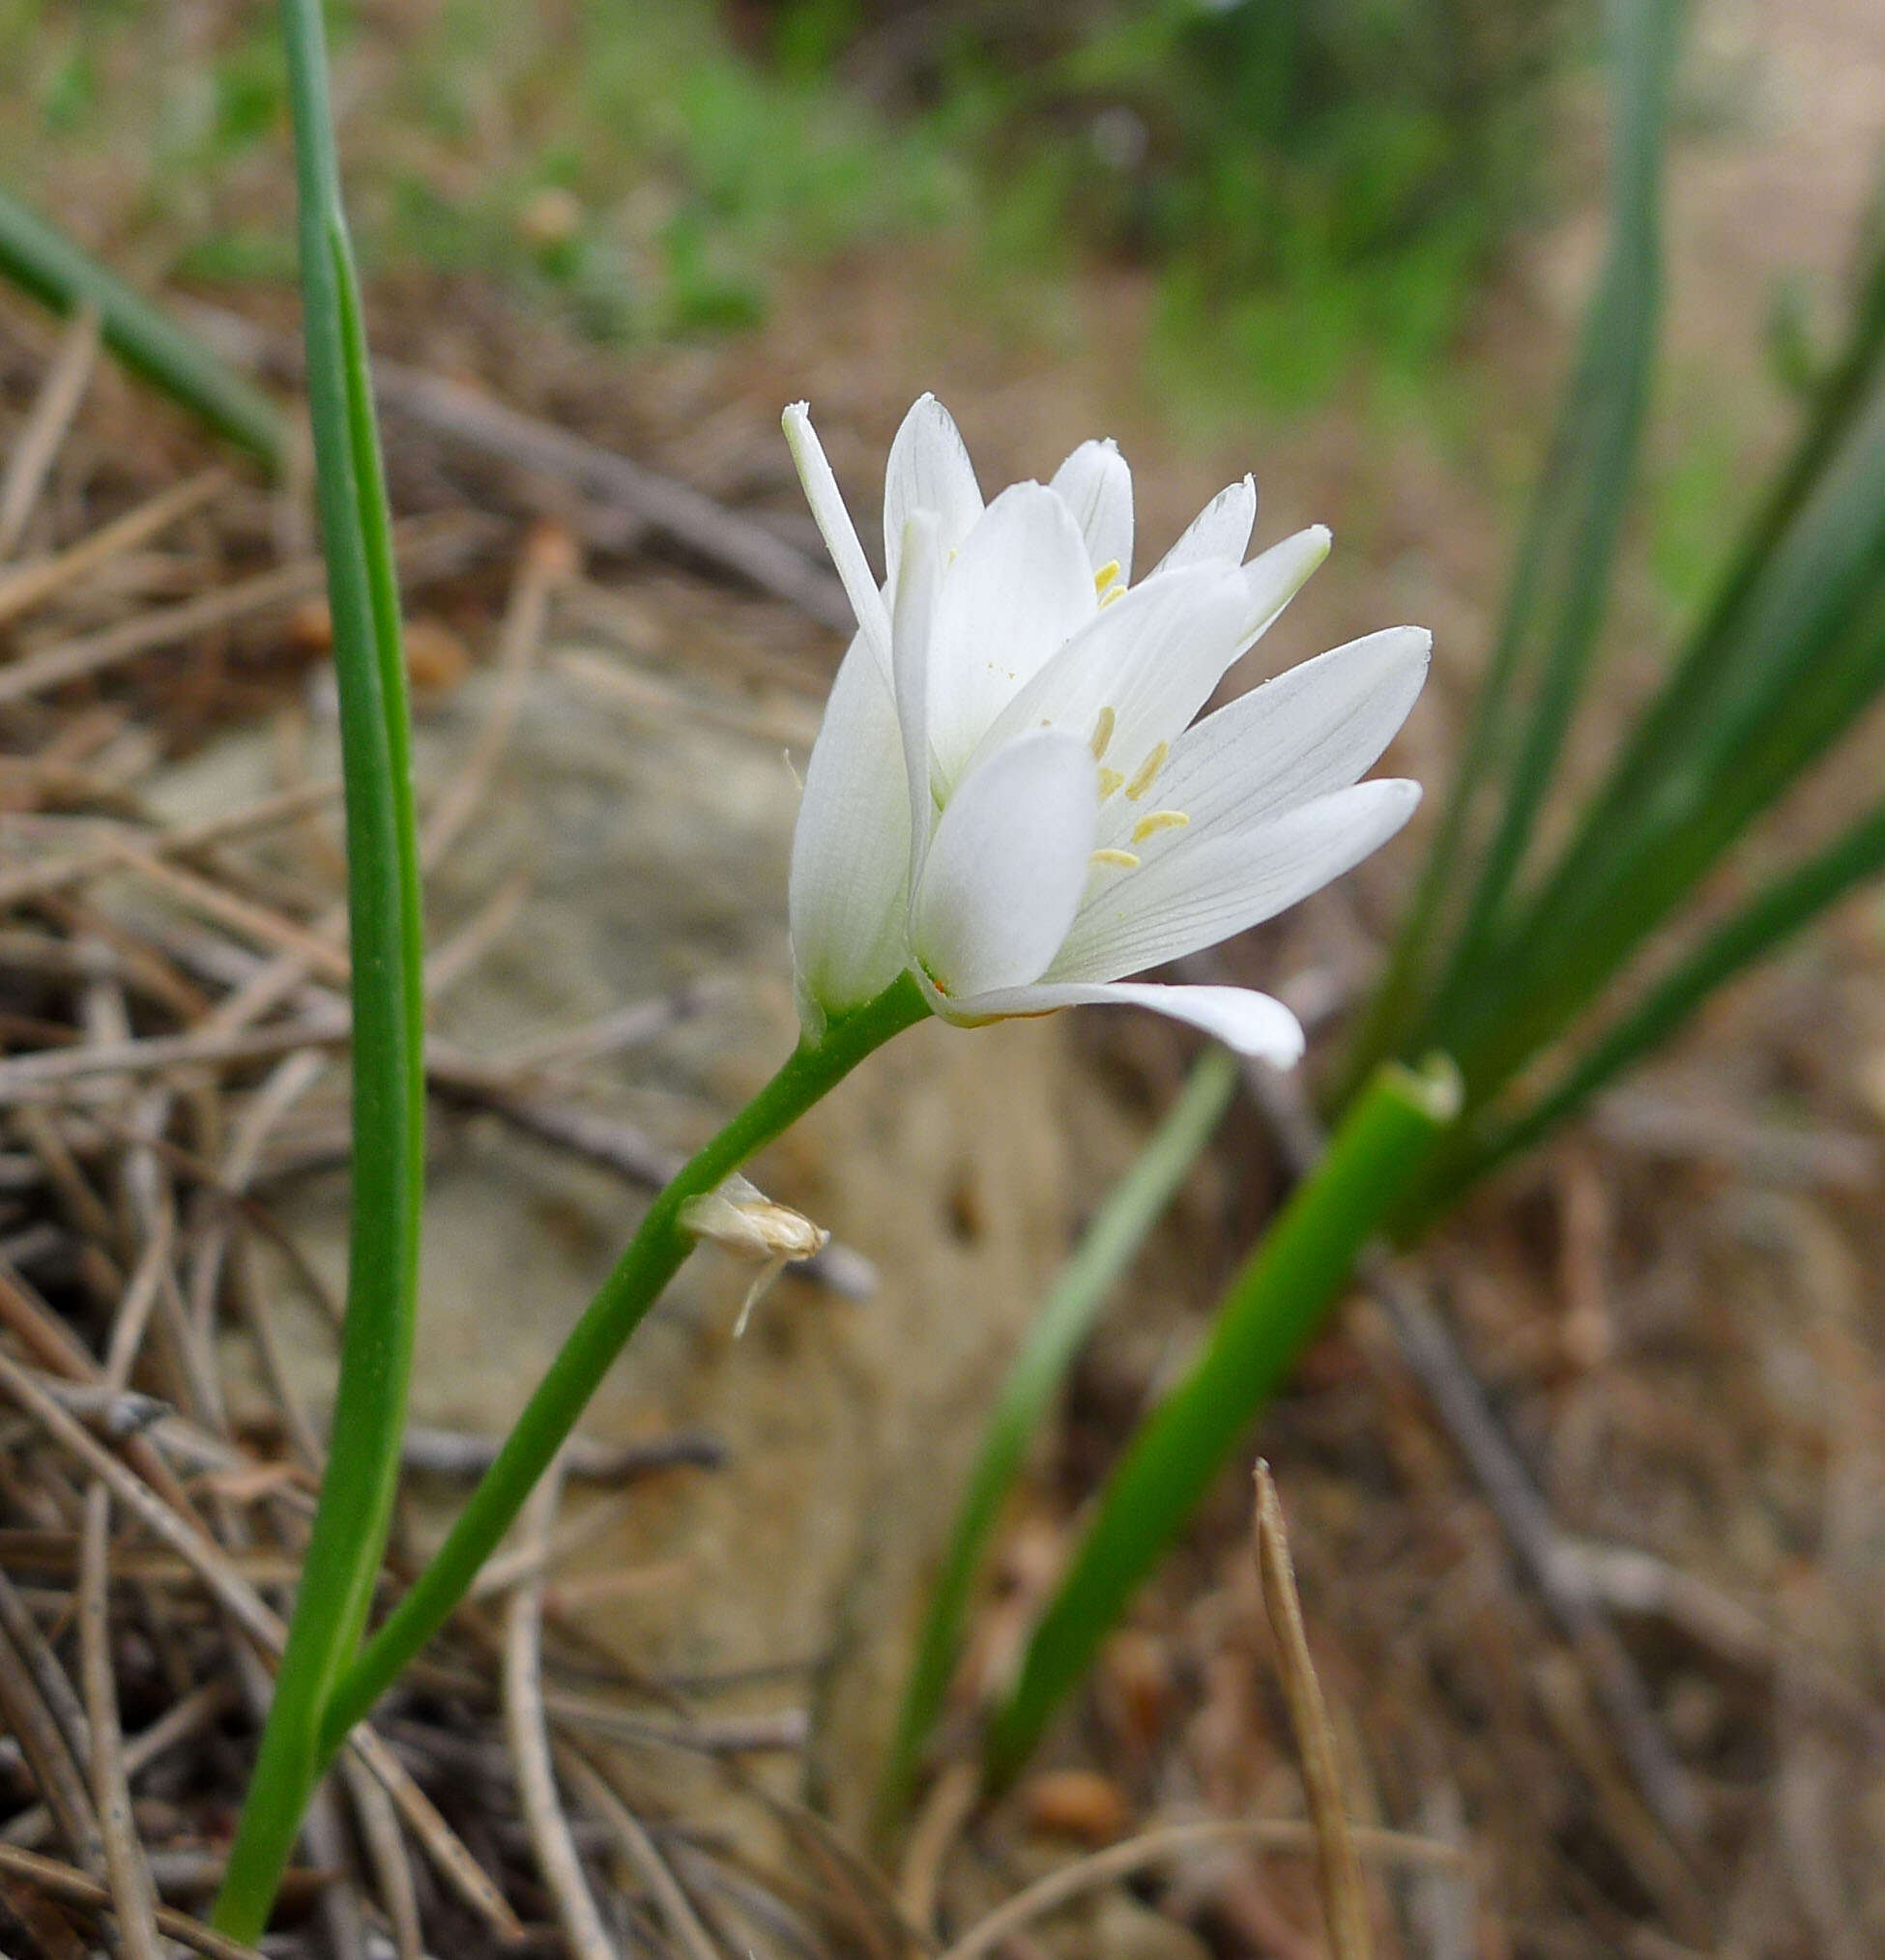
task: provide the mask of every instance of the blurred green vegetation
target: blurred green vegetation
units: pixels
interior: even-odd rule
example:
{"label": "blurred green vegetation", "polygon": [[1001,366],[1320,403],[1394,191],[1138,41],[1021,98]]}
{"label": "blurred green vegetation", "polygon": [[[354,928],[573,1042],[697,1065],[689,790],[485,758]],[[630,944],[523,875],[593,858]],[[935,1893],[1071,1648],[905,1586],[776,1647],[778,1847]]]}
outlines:
{"label": "blurred green vegetation", "polygon": [[[504,0],[358,0],[332,10],[345,155],[367,264],[494,274],[601,339],[647,339],[739,329],[761,318],[780,272],[877,240],[935,233],[960,238],[991,289],[1042,288],[1086,260],[1143,266],[1155,283],[1153,366],[1172,383],[1223,392],[1228,375],[1271,406],[1317,401],[1358,368],[1419,378],[1453,337],[1497,243],[1538,201],[1552,78],[1577,47],[1573,0],[1053,0],[1025,8],[974,0],[668,0],[653,8],[587,0],[520,8]],[[0,0],[0,38],[21,57],[0,88],[0,168],[9,184],[108,252],[133,246],[149,272],[203,282],[290,279],[293,252],[284,212],[286,86],[273,9],[216,0],[140,9],[127,0]]]}

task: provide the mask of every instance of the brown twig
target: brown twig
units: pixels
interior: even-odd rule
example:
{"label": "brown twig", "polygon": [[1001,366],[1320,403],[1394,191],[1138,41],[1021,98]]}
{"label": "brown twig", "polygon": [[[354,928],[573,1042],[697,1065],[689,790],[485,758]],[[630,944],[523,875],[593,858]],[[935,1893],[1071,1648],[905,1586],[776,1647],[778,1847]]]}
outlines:
{"label": "brown twig", "polygon": [[48,1709],[30,1669],[9,1631],[0,1628],[0,1713],[25,1757],[41,1796],[69,1849],[89,1867],[102,1867],[102,1854],[97,1820],[68,1739]]}
{"label": "brown twig", "polygon": [[22,564],[0,576],[0,625],[44,604],[67,587],[90,575],[117,557],[132,552],[219,495],[233,481],[227,471],[218,466],[169,488],[116,520],[94,531],[70,547],[49,558]]}
{"label": "brown twig", "polygon": [[14,440],[0,491],[0,561],[10,557],[23,533],[88,386],[98,350],[100,322],[96,307],[81,304],[71,320],[25,421]]}
{"label": "brown twig", "polygon": [[[163,1715],[123,1746],[126,1778],[131,1777],[169,1749],[198,1733],[213,1717],[230,1705],[232,1694],[228,1682],[216,1681],[196,1689],[173,1705]],[[36,1849],[53,1830],[53,1820],[44,1806],[36,1804],[11,1818],[0,1831],[0,1843]]]}
{"label": "brown twig", "polygon": [[[940,1960],[977,1960],[1041,1917],[1080,1896],[1176,1856],[1233,1845],[1272,1855],[1315,1855],[1319,1844],[1312,1825],[1292,1818],[1215,1821],[1158,1828],[1083,1859],[1034,1883],[987,1916],[944,1951]],[[1356,1854],[1367,1862],[1465,1870],[1467,1862],[1459,1848],[1398,1832],[1358,1828],[1352,1833]]]}
{"label": "brown twig", "polygon": [[110,1495],[104,1484],[95,1482],[88,1489],[77,1604],[82,1677],[89,1732],[93,1798],[102,1832],[105,1870],[121,1939],[129,1960],[163,1960],[155,1916],[156,1892],[133,1821],[120,1728],[109,1632],[108,1576]]}
{"label": "brown twig", "polygon": [[538,1554],[536,1565],[513,1590],[507,1614],[504,1669],[505,1720],[520,1803],[541,1874],[555,1903],[558,1918],[576,1960],[618,1960],[583,1869],[557,1790],[541,1691],[542,1551],[549,1542],[562,1481],[554,1464],[530,1497],[521,1519],[519,1552]]}
{"label": "brown twig", "polygon": [[856,623],[836,577],[756,522],[732,511],[697,490],[547,422],[532,418],[464,385],[393,362],[375,360],[375,390],[384,408],[529,472],[569,482],[589,495],[614,504],[688,548],[750,580],[835,630],[850,633]]}
{"label": "brown twig", "polygon": [[907,1920],[927,1938],[933,1934],[942,1874],[949,1854],[971,1817],[982,1791],[979,1766],[970,1760],[950,1763],[929,1791],[908,1838],[897,1885],[898,1902]]}
{"label": "brown twig", "polygon": [[[42,647],[0,674],[0,705],[10,706],[154,651],[181,644],[246,617],[276,610],[317,595],[325,589],[325,562],[315,556],[166,607],[149,610],[100,631]],[[394,527],[394,547],[402,579],[406,586],[460,568],[478,550],[491,532],[490,520],[458,510],[434,518],[412,519]]]}
{"label": "brown twig", "polygon": [[1372,1946],[1367,1897],[1343,1794],[1335,1742],[1308,1645],[1279,1496],[1266,1461],[1256,1464],[1255,1557],[1266,1611],[1277,1652],[1278,1673],[1294,1738],[1317,1848],[1317,1876],[1332,1960],[1370,1960]]}
{"label": "brown twig", "polygon": [[351,1753],[342,1757],[342,1776],[378,1881],[379,1893],[392,1927],[397,1960],[422,1960],[423,1945],[417,1889],[395,1809],[387,1792]]}
{"label": "brown twig", "polygon": [[651,1834],[596,1767],[578,1749],[566,1745],[557,1748],[557,1760],[566,1779],[615,1837],[652,1896],[661,1918],[674,1941],[689,1960],[721,1960],[721,1955],[685,1892]]}
{"label": "brown twig", "polygon": [[[56,1861],[20,1848],[0,1845],[0,1875],[24,1884],[64,1902],[96,1910],[112,1911],[113,1903],[109,1886]],[[159,1931],[205,1956],[205,1960],[263,1960],[257,1950],[227,1938],[179,1911],[159,1904],[154,1915]]]}
{"label": "brown twig", "polygon": [[[297,819],[336,800],[339,784],[323,781],[269,795],[242,808],[189,824],[174,824],[133,840],[146,856],[157,859],[187,857],[221,844],[252,836]],[[27,864],[0,874],[0,909],[9,908],[122,867],[124,839],[116,834],[62,859]]]}

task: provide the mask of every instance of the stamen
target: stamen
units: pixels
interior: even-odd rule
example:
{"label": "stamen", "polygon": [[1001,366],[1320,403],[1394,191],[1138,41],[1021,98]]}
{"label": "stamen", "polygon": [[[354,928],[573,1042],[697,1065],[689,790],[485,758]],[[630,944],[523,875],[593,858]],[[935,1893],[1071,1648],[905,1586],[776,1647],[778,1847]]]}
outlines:
{"label": "stamen", "polygon": [[1124,596],[1127,589],[1123,584],[1116,584],[1103,592],[1099,599],[1099,609],[1103,610]]}
{"label": "stamen", "polygon": [[1126,787],[1125,793],[1129,800],[1137,801],[1148,792],[1169,754],[1169,744],[1161,740],[1146,757]]}
{"label": "stamen", "polygon": [[1159,831],[1187,826],[1190,819],[1185,812],[1167,809],[1149,813],[1136,823],[1131,834],[1132,843],[1142,843]]}
{"label": "stamen", "polygon": [[1111,706],[1102,707],[1097,718],[1090,739],[1091,751],[1096,762],[1102,761],[1112,738],[1116,724],[1116,711]]}
{"label": "stamen", "polygon": [[1103,802],[1118,790],[1124,781],[1122,774],[1116,770],[1103,767],[1098,771],[1098,783],[1099,798]]}
{"label": "stamen", "polygon": [[1115,559],[1109,561],[1095,570],[1094,579],[1097,591],[1104,595],[1109,586],[1121,575],[1121,566],[1118,560]]}
{"label": "stamen", "polygon": [[1137,855],[1127,850],[1110,848],[1093,850],[1089,861],[1096,866],[1116,867],[1124,870],[1137,869],[1141,861]]}

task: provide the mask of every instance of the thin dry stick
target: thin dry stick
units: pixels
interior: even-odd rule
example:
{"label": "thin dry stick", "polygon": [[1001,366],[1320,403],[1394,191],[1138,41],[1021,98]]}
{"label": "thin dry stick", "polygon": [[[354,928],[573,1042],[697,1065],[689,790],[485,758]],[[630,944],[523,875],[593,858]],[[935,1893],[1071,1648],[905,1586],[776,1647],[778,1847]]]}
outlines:
{"label": "thin dry stick", "polygon": [[[231,1689],[225,1681],[216,1681],[199,1687],[172,1706],[160,1718],[124,1745],[123,1757],[127,1778],[134,1776],[147,1765],[178,1744],[191,1737],[231,1703]],[[36,1804],[13,1817],[0,1831],[0,1843],[35,1850],[54,1829],[50,1814],[43,1804]]]}
{"label": "thin dry stick", "polygon": [[[325,589],[326,567],[315,556],[171,606],[144,612],[102,631],[44,646],[0,674],[0,706],[11,706],[150,652],[175,646],[241,619],[316,596]],[[403,583],[443,573],[464,562],[490,533],[489,521],[461,511],[435,518],[415,519],[394,527],[394,545]]]}
{"label": "thin dry stick", "polygon": [[339,784],[323,780],[266,796],[241,808],[189,824],[174,824],[153,833],[117,831],[64,859],[25,864],[0,875],[0,909],[6,909],[123,867],[120,839],[129,834],[150,858],[187,857],[215,846],[251,837],[298,819],[335,800],[339,793]]}
{"label": "thin dry stick", "polygon": [[[1218,1820],[1156,1829],[1047,1875],[990,1914],[942,1953],[940,1960],[976,1960],[1038,1917],[1086,1893],[1116,1882],[1176,1855],[1235,1845],[1267,1854],[1314,1854],[1318,1845],[1312,1825],[1296,1820]],[[1394,1831],[1358,1828],[1352,1833],[1355,1850],[1365,1861],[1464,1871],[1468,1861],[1458,1847]]]}
{"label": "thin dry stick", "polygon": [[163,1960],[155,1916],[156,1891],[132,1818],[116,1698],[109,1631],[108,1572],[110,1495],[104,1484],[94,1482],[87,1492],[77,1605],[82,1678],[89,1728],[93,1794],[102,1838],[105,1868],[121,1940],[129,1960]]}
{"label": "thin dry stick", "polygon": [[380,1896],[392,1926],[397,1960],[423,1960],[422,1937],[417,1889],[395,1809],[386,1791],[354,1756],[348,1753],[341,1758],[342,1776],[378,1881]]}
{"label": "thin dry stick", "polygon": [[58,1728],[74,1766],[82,1767],[88,1759],[90,1741],[83,1704],[27,1604],[4,1572],[0,1572],[0,1624],[31,1677],[44,1708]]}
{"label": "thin dry stick", "polygon": [[969,1819],[981,1793],[979,1767],[970,1760],[950,1764],[931,1789],[909,1838],[898,1882],[898,1899],[906,1918],[927,1938],[934,1932],[941,1875],[949,1852]]}
{"label": "thin dry stick", "polygon": [[18,1744],[42,1797],[70,1851],[89,1867],[102,1867],[102,1850],[89,1797],[64,1734],[50,1713],[10,1633],[0,1628],[0,1717]]}
{"label": "thin dry stick", "polygon": [[249,938],[275,952],[290,952],[307,963],[311,970],[339,986],[347,985],[350,969],[349,957],[314,931],[255,901],[241,898],[219,882],[167,861],[127,839],[109,841],[122,866],[177,899],[182,906],[241,937]]}
{"label": "thin dry stick", "polygon": [[310,1858],[336,1874],[336,1882],[323,1888],[315,1903],[331,1960],[368,1960],[364,1915],[353,1876],[347,1843],[334,1799],[333,1778],[329,1776],[316,1785],[305,1806],[302,1836]]}
{"label": "thin dry stick", "polygon": [[[113,1904],[110,1887],[71,1867],[23,1849],[0,1845],[0,1875],[31,1887],[50,1897],[84,1908],[111,1911]],[[180,1911],[160,1905],[154,1910],[158,1931],[205,1956],[205,1960],[263,1960],[257,1950],[226,1938]]]}
{"label": "thin dry stick", "polygon": [[[543,1878],[555,1903],[558,1918],[576,1960],[618,1960],[586,1878],[557,1791],[542,1701],[540,1678],[542,1586],[540,1571],[525,1579],[513,1592],[507,1616],[504,1666],[505,1717],[520,1804]],[[529,1499],[521,1517],[522,1545],[540,1549],[549,1537],[561,1489],[561,1477],[554,1463]]]}
{"label": "thin dry stick", "polygon": [[[120,1239],[118,1225],[77,1163],[66,1139],[44,1110],[21,1109],[14,1120],[14,1127],[33,1151],[72,1224],[83,1236],[108,1248],[116,1248]],[[85,1052],[77,1048],[50,1052],[77,1053]]]}
{"label": "thin dry stick", "polygon": [[30,611],[117,557],[134,551],[226,489],[233,479],[219,465],[161,493],[54,556],[23,564],[0,577],[0,625]]}
{"label": "thin dry stick", "polygon": [[384,408],[501,457],[529,472],[572,482],[590,495],[608,500],[685,545],[738,572],[835,630],[850,633],[854,622],[841,587],[832,574],[755,522],[725,507],[700,492],[551,424],[533,419],[467,387],[440,376],[376,360],[373,386]]}
{"label": "thin dry stick", "polygon": [[270,1059],[302,1048],[340,1046],[350,1037],[344,1013],[289,1025],[228,1032],[205,1031],[145,1037],[94,1046],[40,1051],[0,1061],[0,1104],[44,1101],[63,1084],[99,1075],[153,1073],[162,1069],[205,1066],[218,1067],[246,1061]]}
{"label": "thin dry stick", "polygon": [[1256,1467],[1255,1554],[1267,1615],[1277,1649],[1278,1672],[1298,1752],[1306,1798],[1317,1843],[1317,1874],[1332,1960],[1370,1960],[1372,1948],[1367,1897],[1343,1796],[1334,1738],[1308,1646],[1279,1497],[1266,1461],[1260,1459]]}
{"label": "thin dry stick", "polygon": [[99,344],[99,314],[87,303],[74,313],[14,447],[0,490],[0,561],[10,557],[20,539],[89,384]]}
{"label": "thin dry stick", "polygon": [[[283,1624],[217,1543],[164,1502],[72,1418],[14,1360],[0,1351],[0,1391],[97,1477],[108,1484],[115,1497],[188,1564],[263,1654],[277,1657],[286,1641]],[[350,1732],[349,1744],[383,1785],[450,1884],[506,1940],[521,1938],[522,1926],[494,1884],[377,1735],[363,1722]]]}
{"label": "thin dry stick", "polygon": [[485,719],[456,773],[428,812],[420,841],[421,871],[435,871],[482,801],[493,769],[508,745],[522,706],[546,628],[552,595],[576,571],[575,550],[566,535],[550,527],[538,525],[527,539],[500,630],[497,681]]}
{"label": "thin dry stick", "polygon": [[632,1493],[622,1493],[595,1504],[546,1534],[523,1534],[516,1544],[492,1556],[480,1569],[467,1595],[469,1600],[485,1601],[533,1583],[540,1588],[553,1568],[619,1524],[632,1500]]}
{"label": "thin dry stick", "polygon": [[162,1203],[155,1208],[150,1231],[130,1278],[112,1327],[110,1341],[100,1384],[107,1395],[117,1396],[126,1390],[162,1283],[168,1271],[174,1239],[175,1207]]}
{"label": "thin dry stick", "polygon": [[530,893],[534,875],[526,868],[520,868],[505,879],[481,904],[477,911],[452,936],[429,951],[424,961],[423,985],[428,1001],[436,1002],[467,977],[508,934]]}
{"label": "thin dry stick", "polygon": [[689,1960],[722,1960],[718,1950],[688,1897],[650,1833],[603,1775],[578,1748],[560,1745],[556,1758],[568,1781],[612,1832],[649,1888],[667,1930]]}

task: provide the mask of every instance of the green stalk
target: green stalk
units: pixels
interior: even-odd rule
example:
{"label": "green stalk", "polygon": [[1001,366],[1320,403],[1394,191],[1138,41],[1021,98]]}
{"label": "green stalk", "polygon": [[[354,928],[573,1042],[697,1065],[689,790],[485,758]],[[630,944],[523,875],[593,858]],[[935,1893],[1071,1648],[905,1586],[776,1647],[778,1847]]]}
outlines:
{"label": "green stalk", "polygon": [[327,1706],[317,1755],[322,1765],[458,1604],[576,1422],[614,1360],[695,1243],[679,1217],[685,1199],[710,1191],[823,1097],[873,1051],[930,1012],[914,981],[906,973],[875,1000],[829,1023],[819,1042],[802,1044],[754,1100],[691,1160],[655,1199],[626,1250],[568,1338],[437,1553],[334,1688]]}
{"label": "green stalk", "polygon": [[1379,1068],[1338,1129],[1319,1166],[1295,1192],[1230,1288],[1203,1351],[1181,1382],[1144,1423],[1102,1493],[1074,1561],[1030,1641],[1019,1679],[991,1724],[984,1755],[985,1777],[993,1788],[1010,1782],[1167,1543],[1180,1527],[1246,1426],[1275,1389],[1349,1277],[1358,1255],[1420,1173],[1459,1110],[1459,1080],[1450,1063],[1437,1057],[1416,1072],[1394,1062]]}
{"label": "green stalk", "polygon": [[959,1656],[962,1628],[988,1542],[1034,1435],[1107,1298],[1218,1126],[1239,1078],[1236,1064],[1226,1052],[1213,1049],[1195,1065],[1182,1095],[1096,1215],[1035,1319],[1002,1386],[936,1581],[877,1800],[880,1824],[888,1829],[905,1811]]}
{"label": "green stalk", "polygon": [[258,457],[273,475],[279,473],[287,452],[287,424],[273,403],[221,360],[212,349],[38,216],[0,190],[0,274],[58,312],[69,314],[87,304],[98,313],[102,340],[132,370],[185,406],[222,435]]}
{"label": "green stalk", "polygon": [[352,958],[354,1153],[348,1298],[331,1450],[276,1687],[215,1918],[223,1931],[250,1943],[261,1933],[321,1765],[321,1719],[334,1682],[354,1657],[371,1600],[394,1501],[413,1349],[423,1167],[422,923],[410,765],[406,677],[387,504],[327,101],[325,49],[318,0],[283,0],[296,146],[307,380],[340,707]]}

